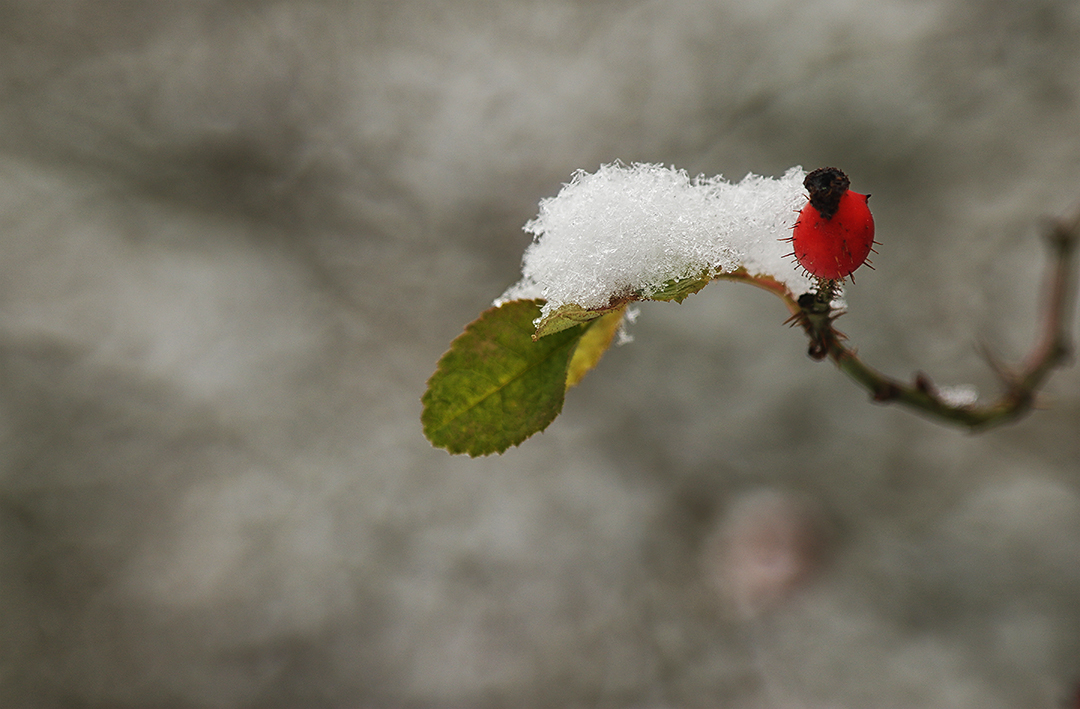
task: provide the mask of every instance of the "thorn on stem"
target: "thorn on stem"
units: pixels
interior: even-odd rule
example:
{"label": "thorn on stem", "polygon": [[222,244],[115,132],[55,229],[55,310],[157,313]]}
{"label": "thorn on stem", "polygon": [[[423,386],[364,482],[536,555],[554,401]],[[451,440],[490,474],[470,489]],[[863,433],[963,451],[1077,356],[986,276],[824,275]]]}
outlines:
{"label": "thorn on stem", "polygon": [[1001,358],[992,350],[988,344],[982,342],[979,346],[980,353],[991,370],[1003,385],[1007,388],[1013,387],[1019,378],[1015,372],[1003,362]]}
{"label": "thorn on stem", "polygon": [[897,385],[890,381],[885,381],[880,383],[878,387],[872,392],[872,400],[881,403],[885,403],[897,399],[901,393],[901,389]]}

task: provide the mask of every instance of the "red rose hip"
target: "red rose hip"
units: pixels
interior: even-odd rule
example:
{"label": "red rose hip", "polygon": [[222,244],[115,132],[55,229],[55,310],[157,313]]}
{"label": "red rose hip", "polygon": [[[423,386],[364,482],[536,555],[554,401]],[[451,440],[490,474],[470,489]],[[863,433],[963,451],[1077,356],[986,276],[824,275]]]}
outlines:
{"label": "red rose hip", "polygon": [[792,239],[795,256],[800,266],[813,276],[830,280],[842,279],[849,275],[866,261],[874,243],[874,221],[867,204],[868,196],[848,190],[850,182],[847,176],[837,168],[828,167],[814,170],[803,181],[809,193],[809,202],[801,211],[794,227]]}

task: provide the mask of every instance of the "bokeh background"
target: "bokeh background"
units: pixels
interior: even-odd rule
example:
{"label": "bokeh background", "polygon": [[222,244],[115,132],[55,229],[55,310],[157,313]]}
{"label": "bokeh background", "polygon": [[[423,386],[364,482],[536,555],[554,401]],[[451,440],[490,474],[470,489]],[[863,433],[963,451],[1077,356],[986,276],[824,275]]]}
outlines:
{"label": "bokeh background", "polygon": [[718,282],[682,304],[644,304],[628,345],[611,350],[547,431],[501,456],[472,460],[429,447],[418,425],[424,383],[453,336],[518,277],[525,223],[575,170],[613,161],[657,161],[708,175],[782,174],[791,165],[844,167],[858,191],[872,193],[880,243],[873,270],[859,271],[841,327],[870,363],[902,378],[922,369],[943,385],[968,384],[996,393],[979,343],[1016,362],[1033,343],[1045,260],[1039,224],[1080,200],[1080,4],[1066,0],[416,0],[359,2],[4,0],[0,15],[0,705],[14,707],[1063,707],[1080,677],[1080,370],[1055,375],[1037,412],[1016,425],[974,436],[875,403],[829,364],[810,361],[780,302],[756,288]]}

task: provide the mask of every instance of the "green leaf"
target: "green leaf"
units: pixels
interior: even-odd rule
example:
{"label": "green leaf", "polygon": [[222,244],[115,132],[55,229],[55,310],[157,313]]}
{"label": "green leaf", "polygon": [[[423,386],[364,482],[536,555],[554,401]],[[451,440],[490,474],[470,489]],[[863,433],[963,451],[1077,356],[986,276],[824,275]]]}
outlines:
{"label": "green leaf", "polygon": [[622,310],[625,306],[625,302],[612,307],[593,309],[587,309],[574,304],[565,304],[546,316],[537,323],[534,339],[540,339],[572,327],[595,320],[607,314]]}
{"label": "green leaf", "polygon": [[648,296],[647,300],[664,301],[673,301],[680,303],[687,297],[700,291],[714,279],[714,273],[710,270],[706,270],[697,276],[673,279],[666,282],[659,289]]}
{"label": "green leaf", "polygon": [[589,323],[576,348],[570,361],[566,381],[566,389],[576,386],[587,373],[596,366],[603,355],[610,346],[621,324],[625,309],[625,305],[614,312],[610,312]]}
{"label": "green leaf", "polygon": [[574,325],[534,342],[534,321],[539,317],[541,301],[520,299],[486,311],[452,342],[450,349],[441,358],[422,399],[424,410],[421,418],[425,434],[432,444],[454,453],[466,453],[473,456],[502,452],[548,426],[560,412],[563,405],[570,359],[587,328]]}

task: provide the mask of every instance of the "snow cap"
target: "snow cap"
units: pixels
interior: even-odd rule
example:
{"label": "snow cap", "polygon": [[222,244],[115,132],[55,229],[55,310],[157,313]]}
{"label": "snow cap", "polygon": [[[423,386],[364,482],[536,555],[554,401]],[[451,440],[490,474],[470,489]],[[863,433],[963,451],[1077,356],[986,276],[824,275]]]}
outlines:
{"label": "snow cap", "polygon": [[800,208],[806,203],[802,167],[792,167],[779,179],[750,174],[735,185],[720,176],[690,178],[685,171],[654,164],[615,164],[602,165],[595,173],[577,171],[556,197],[541,200],[538,216],[523,227],[535,237],[523,256],[523,278],[495,303],[521,298],[545,298],[543,316],[568,303],[589,309],[606,307],[615,299],[637,293],[647,298],[673,279],[698,278],[705,272],[728,273],[742,267],[751,275],[768,275],[785,284],[795,297],[812,289],[812,282],[786,255],[792,251],[788,239]]}

